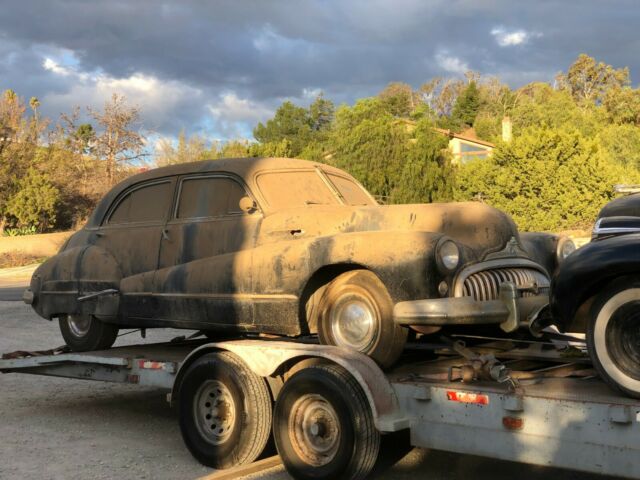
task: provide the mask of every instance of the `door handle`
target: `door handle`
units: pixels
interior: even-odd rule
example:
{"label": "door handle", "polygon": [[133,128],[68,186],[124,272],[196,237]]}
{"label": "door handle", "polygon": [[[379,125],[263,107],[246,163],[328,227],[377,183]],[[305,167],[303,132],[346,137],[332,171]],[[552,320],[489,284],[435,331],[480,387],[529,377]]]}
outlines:
{"label": "door handle", "polygon": [[162,229],[162,235],[163,239],[168,241],[170,240],[169,236],[168,232],[169,233],[168,229],[164,228],[166,229]]}

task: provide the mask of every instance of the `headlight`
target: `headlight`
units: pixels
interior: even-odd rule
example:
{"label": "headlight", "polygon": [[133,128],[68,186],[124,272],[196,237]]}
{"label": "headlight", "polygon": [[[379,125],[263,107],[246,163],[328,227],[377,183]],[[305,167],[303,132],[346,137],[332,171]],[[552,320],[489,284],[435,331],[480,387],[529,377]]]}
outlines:
{"label": "headlight", "polygon": [[436,256],[439,266],[446,271],[449,272],[453,270],[458,266],[460,258],[460,254],[458,246],[451,240],[445,240],[438,245]]}
{"label": "headlight", "polygon": [[565,260],[568,256],[576,250],[576,245],[570,238],[564,237],[559,240],[557,245],[556,254],[557,262],[560,263]]}

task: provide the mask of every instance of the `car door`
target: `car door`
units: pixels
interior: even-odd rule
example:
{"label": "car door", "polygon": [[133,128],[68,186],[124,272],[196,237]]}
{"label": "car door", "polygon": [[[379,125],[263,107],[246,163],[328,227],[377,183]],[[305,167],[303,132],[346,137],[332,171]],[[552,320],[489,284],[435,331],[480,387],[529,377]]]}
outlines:
{"label": "car door", "polygon": [[[163,228],[169,216],[174,195],[175,185],[175,178],[165,178],[134,185],[118,196],[109,209],[101,225],[95,232],[95,238],[92,243],[108,252],[116,260],[122,274],[122,284],[126,284],[128,278],[149,272],[148,278],[152,279],[158,264],[158,257]],[[142,305],[138,297],[151,295],[153,283],[149,281],[148,288],[136,288],[135,292],[122,291],[127,298],[127,304]],[[135,308],[136,312],[126,312],[126,316],[146,317],[152,314],[148,308]]]}
{"label": "car door", "polygon": [[253,320],[253,310],[250,296],[252,251],[262,215],[257,207],[250,212],[241,211],[239,200],[250,195],[243,183],[233,176],[224,174],[187,175],[179,179],[178,192],[171,218],[166,224],[160,248],[159,268],[155,282],[155,297],[158,307],[158,317],[171,322],[178,322],[182,327],[204,328],[205,324],[251,324]]}

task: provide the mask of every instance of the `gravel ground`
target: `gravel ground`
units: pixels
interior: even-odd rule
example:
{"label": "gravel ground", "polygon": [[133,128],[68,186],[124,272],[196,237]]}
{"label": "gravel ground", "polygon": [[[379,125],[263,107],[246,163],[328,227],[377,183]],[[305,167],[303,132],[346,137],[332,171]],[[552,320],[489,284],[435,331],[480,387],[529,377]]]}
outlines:
{"label": "gravel ground", "polygon": [[[182,443],[175,413],[166,403],[164,391],[135,386],[13,374],[0,375],[0,480],[29,478],[54,479],[194,479],[211,472],[193,459]],[[372,478],[387,479],[404,479],[421,478],[438,479],[545,480],[552,478],[595,480],[603,477],[468,456],[408,448],[407,436],[395,435],[383,438],[381,459]],[[0,352],[45,349],[61,345],[61,339],[56,323],[44,321],[31,312],[31,308],[19,302],[0,302]],[[147,342],[165,341],[185,332],[173,330],[153,330],[148,333]],[[280,480],[289,478],[280,466],[249,478]],[[141,338],[133,334],[119,340],[118,344],[141,343]]]}

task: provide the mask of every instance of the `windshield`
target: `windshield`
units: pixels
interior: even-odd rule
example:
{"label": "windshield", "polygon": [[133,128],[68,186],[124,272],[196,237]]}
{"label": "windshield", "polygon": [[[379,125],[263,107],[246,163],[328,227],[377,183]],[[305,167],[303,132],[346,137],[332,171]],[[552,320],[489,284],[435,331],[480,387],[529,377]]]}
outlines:
{"label": "windshield", "polygon": [[344,176],[328,173],[327,176],[341,195],[346,203],[353,206],[368,205],[375,205],[374,201],[367,194],[362,187],[352,180]]}
{"label": "windshield", "polygon": [[257,178],[257,185],[270,207],[275,209],[296,207],[315,204],[326,205],[336,205],[341,203],[317,171],[313,170],[298,171],[292,170],[261,173]]}

